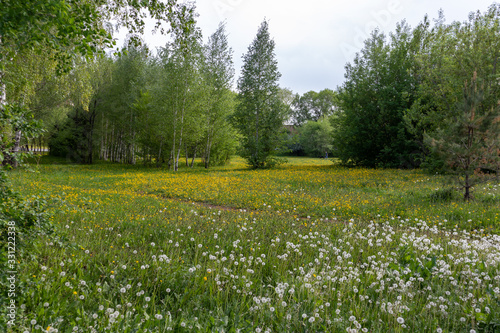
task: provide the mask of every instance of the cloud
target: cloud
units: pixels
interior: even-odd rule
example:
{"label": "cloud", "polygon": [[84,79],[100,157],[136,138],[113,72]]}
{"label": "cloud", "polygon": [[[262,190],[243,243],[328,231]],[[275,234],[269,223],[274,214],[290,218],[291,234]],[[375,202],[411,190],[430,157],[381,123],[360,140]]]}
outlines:
{"label": "cloud", "polygon": [[[491,4],[491,0],[477,0],[473,3],[468,0],[446,0],[442,1],[428,0],[377,0],[367,1],[355,0],[347,1],[315,0],[304,1],[290,0],[201,0],[197,2],[198,22],[206,38],[214,32],[221,21],[226,21],[229,42],[234,51],[234,60],[236,71],[236,82],[242,63],[241,58],[256,35],[258,27],[265,18],[270,22],[270,33],[276,43],[276,54],[280,71],[282,75],[281,84],[301,94],[311,90],[318,91],[325,88],[334,89],[344,81],[344,65],[353,59],[355,52],[359,52],[373,29],[377,28],[386,33],[394,30],[397,23],[405,19],[413,28],[428,14],[430,18],[435,18],[439,9],[443,8],[448,22],[456,20],[466,20],[470,11],[480,10],[484,11]],[[145,39],[148,44],[156,46],[163,46],[168,37],[146,35]]]}

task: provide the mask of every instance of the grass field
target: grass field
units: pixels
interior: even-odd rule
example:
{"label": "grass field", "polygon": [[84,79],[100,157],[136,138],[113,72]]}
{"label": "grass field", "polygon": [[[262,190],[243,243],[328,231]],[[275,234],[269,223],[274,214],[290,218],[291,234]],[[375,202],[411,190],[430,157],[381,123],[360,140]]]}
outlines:
{"label": "grass field", "polygon": [[500,327],[500,187],[490,184],[475,188],[475,202],[463,204],[460,194],[447,190],[448,177],[427,174],[417,170],[390,170],[346,169],[322,159],[293,158],[279,169],[258,171],[248,170],[241,159],[235,158],[230,165],[206,170],[200,167],[181,169],[177,174],[164,169],[108,164],[85,166],[64,164],[57,160],[45,159],[38,167],[38,172],[16,171],[10,175],[14,187],[26,196],[39,195],[48,199],[56,233],[38,238],[18,266],[20,295],[17,331],[102,332],[426,332],[499,332]]}

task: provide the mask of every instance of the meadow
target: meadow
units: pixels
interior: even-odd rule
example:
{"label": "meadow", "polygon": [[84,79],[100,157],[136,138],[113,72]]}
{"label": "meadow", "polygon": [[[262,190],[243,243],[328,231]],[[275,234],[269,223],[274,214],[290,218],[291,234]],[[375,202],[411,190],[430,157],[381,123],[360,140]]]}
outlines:
{"label": "meadow", "polygon": [[241,159],[235,157],[229,165],[206,170],[200,167],[182,169],[176,173],[160,168],[112,164],[72,165],[59,160],[45,159],[32,171],[19,169],[9,174],[15,189],[27,197],[42,196],[47,200],[54,232],[38,236],[18,264],[20,308],[14,332],[401,332],[500,332],[500,185],[488,184],[475,188],[475,201],[465,204],[460,194],[451,191],[448,176],[426,174],[419,170],[395,170],[347,169],[323,159],[291,158],[288,164],[273,170],[248,170]]}

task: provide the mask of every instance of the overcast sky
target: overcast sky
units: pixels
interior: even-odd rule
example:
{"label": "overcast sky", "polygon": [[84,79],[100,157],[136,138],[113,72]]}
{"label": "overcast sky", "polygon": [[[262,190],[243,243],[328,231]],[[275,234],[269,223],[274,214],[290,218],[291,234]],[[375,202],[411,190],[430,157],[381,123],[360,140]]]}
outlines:
{"label": "overcast sky", "polygon": [[[447,23],[466,20],[470,12],[479,10],[484,13],[494,0],[396,0],[307,0],[197,0],[198,26],[202,29],[205,40],[214,32],[221,21],[226,21],[226,29],[229,34],[229,43],[234,51],[234,61],[236,72],[235,83],[239,76],[243,55],[253,40],[262,21],[266,18],[269,22],[270,33],[276,44],[276,55],[281,76],[280,85],[301,94],[310,90],[319,91],[326,88],[333,90],[344,81],[344,66],[354,58],[354,54],[363,47],[363,42],[376,27],[387,33],[395,29],[396,23],[405,20],[414,28],[428,14],[431,19],[437,18],[439,9],[443,9]],[[151,48],[165,45],[167,36],[147,34],[144,39]]]}

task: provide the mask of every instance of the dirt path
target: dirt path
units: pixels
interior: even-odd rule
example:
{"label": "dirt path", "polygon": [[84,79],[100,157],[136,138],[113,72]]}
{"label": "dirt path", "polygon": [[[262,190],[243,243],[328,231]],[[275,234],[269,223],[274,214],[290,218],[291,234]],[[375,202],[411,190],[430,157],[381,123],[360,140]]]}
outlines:
{"label": "dirt path", "polygon": [[[215,210],[224,211],[234,212],[251,213],[257,214],[266,213],[275,214],[278,212],[272,211],[256,210],[252,209],[232,207],[232,206],[219,205],[204,201],[196,201],[173,197],[167,197],[162,195],[154,194],[149,194],[141,191],[137,193],[141,195],[152,196],[166,200],[193,205],[199,206]],[[302,221],[313,220],[312,218],[297,215],[293,215],[289,213],[281,212],[282,216],[284,216],[295,219],[298,219]],[[340,222],[329,219],[328,221]]]}

